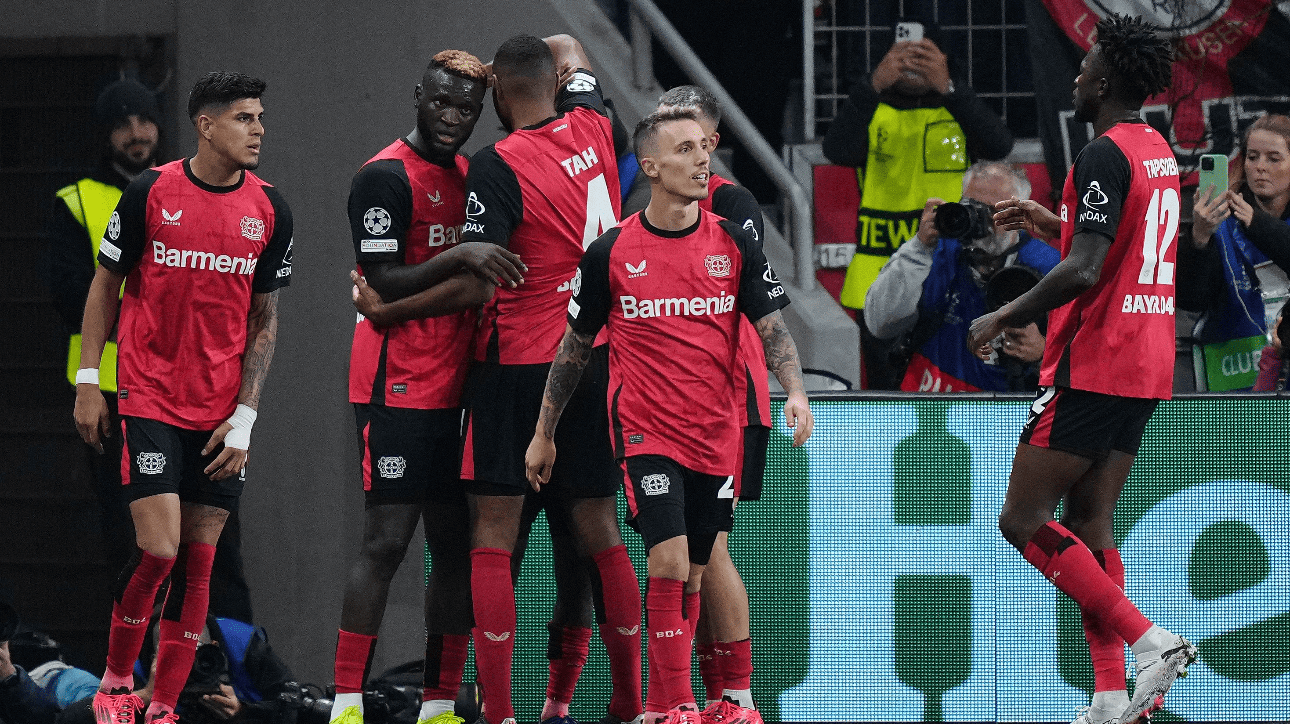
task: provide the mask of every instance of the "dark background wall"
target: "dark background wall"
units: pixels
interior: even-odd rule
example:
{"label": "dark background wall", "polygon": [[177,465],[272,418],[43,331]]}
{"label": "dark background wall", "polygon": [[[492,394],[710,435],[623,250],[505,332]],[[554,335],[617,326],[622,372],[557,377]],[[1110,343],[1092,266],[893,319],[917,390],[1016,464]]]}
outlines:
{"label": "dark background wall", "polygon": [[[243,508],[243,544],[256,618],[303,681],[329,683],[343,578],[359,543],[362,503],[352,411],[347,401],[347,365],[355,313],[349,301],[348,271],[354,264],[344,211],[350,179],[362,162],[413,126],[412,90],[430,56],[447,46],[468,50],[487,60],[502,40],[521,31],[541,36],[567,31],[545,0],[476,0],[470,3],[424,2],[280,2],[161,0],[0,2],[0,44],[12,49],[57,38],[80,39],[138,35],[169,36],[175,71],[166,91],[170,153],[191,155],[195,145],[183,111],[187,90],[203,72],[218,69],[243,71],[267,80],[264,154],[259,174],[282,190],[295,214],[294,282],[284,293],[279,343],[256,426]],[[422,656],[420,540],[400,571],[390,601],[375,669]],[[501,137],[490,102],[466,151],[473,151]]]}

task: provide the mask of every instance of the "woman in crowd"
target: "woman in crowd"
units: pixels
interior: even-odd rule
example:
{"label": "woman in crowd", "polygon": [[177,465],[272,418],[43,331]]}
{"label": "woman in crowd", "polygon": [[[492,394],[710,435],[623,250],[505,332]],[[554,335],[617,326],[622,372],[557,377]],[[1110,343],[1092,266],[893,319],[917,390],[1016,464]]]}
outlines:
{"label": "woman in crowd", "polygon": [[[1221,348],[1221,356],[1245,360],[1234,367],[1248,375],[1248,381],[1234,387],[1248,389],[1253,381],[1252,353],[1263,348],[1267,340],[1269,310],[1280,306],[1286,295],[1286,269],[1290,269],[1290,128],[1290,117],[1268,114],[1251,125],[1241,141],[1232,188],[1223,193],[1210,188],[1196,193],[1191,242],[1179,244],[1179,305],[1204,311],[1192,335],[1205,347],[1211,347],[1210,362],[1219,358],[1214,349]],[[1209,389],[1215,389],[1216,376],[1225,371],[1209,369]]]}

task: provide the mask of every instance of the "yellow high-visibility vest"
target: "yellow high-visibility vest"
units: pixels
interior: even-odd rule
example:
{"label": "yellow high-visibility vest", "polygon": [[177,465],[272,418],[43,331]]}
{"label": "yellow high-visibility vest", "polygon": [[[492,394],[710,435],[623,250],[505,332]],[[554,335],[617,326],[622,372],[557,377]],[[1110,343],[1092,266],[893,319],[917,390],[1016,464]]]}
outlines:
{"label": "yellow high-visibility vest", "polygon": [[[86,178],[57,190],[56,195],[65,202],[73,216],[86,230],[92,245],[92,252],[96,267],[98,250],[111,216],[122,194],[122,190],[112,185]],[[112,341],[106,341],[100,363],[100,386],[103,391],[116,393],[117,389],[117,344]],[[81,334],[77,333],[70,336],[67,366],[67,378],[74,385],[81,358]]]}
{"label": "yellow high-visibility vest", "polygon": [[960,201],[962,180],[969,165],[965,134],[946,107],[899,109],[880,102],[869,125],[869,150],[865,169],[857,169],[861,195],[856,238],[856,251],[849,265],[840,297],[841,305],[862,310],[867,290],[891,255],[902,244],[915,236],[926,199],[935,197],[954,202]]}

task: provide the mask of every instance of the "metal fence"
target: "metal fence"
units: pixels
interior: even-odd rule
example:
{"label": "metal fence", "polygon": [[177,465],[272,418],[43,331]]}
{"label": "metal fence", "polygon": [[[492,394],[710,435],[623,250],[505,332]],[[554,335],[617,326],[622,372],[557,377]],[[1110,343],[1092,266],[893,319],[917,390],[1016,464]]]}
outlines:
{"label": "metal fence", "polygon": [[852,84],[873,70],[893,42],[895,23],[902,18],[927,20],[939,26],[940,47],[950,58],[951,75],[965,82],[1002,117],[1017,138],[1037,137],[1036,107],[1029,58],[1023,0],[857,0],[802,0],[804,115],[804,136],[809,141],[823,135],[845,99]]}

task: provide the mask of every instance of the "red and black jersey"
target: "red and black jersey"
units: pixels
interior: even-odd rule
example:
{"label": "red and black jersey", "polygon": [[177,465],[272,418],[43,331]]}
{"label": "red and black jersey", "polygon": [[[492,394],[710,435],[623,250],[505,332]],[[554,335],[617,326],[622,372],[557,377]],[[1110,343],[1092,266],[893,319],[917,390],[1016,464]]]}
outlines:
{"label": "red and black jersey", "polygon": [[[746,318],[740,321],[739,359],[745,374],[736,375],[735,401],[745,400],[745,404],[736,404],[740,426],[773,427],[770,410],[768,372],[761,337]],[[764,231],[764,224],[760,207],[755,198],[747,189],[715,174],[709,174],[708,197],[698,202],[701,208],[736,223],[753,234],[753,240],[761,247]]]}
{"label": "red and black jersey", "polygon": [[292,216],[286,203],[274,188],[247,171],[233,187],[210,186],[193,175],[186,158],[145,171],[127,187],[111,217],[99,253],[99,264],[126,277],[118,328],[118,393],[120,414],[151,419],[187,429],[208,430],[217,427],[233,413],[240,388],[249,309],[253,293],[270,293],[291,281]]}
{"label": "red and black jersey", "polygon": [[1175,351],[1174,302],[1174,264],[1180,215],[1178,166],[1168,141],[1146,123],[1118,123],[1082,150],[1066,180],[1061,208],[1062,230],[1060,250],[1065,259],[1076,231],[1094,231],[1113,239],[1097,283],[1074,300],[1050,313],[1040,383],[1118,396],[1163,399],[1171,398]]}
{"label": "red and black jersey", "polygon": [[[469,161],[458,155],[451,167],[443,167],[424,158],[401,138],[370,159],[354,177],[347,206],[356,258],[361,273],[363,265],[382,261],[412,266],[426,261],[460,242],[465,216],[465,181]],[[416,409],[444,409],[458,406],[469,363],[477,316],[474,309],[444,316],[412,320],[381,330],[360,316],[356,325],[350,363],[350,402]]]}
{"label": "red and black jersey", "polygon": [[467,215],[464,236],[468,241],[489,241],[503,245],[520,256],[527,267],[524,283],[515,288],[500,286],[485,312],[484,335],[494,335],[501,364],[534,364],[551,362],[565,330],[564,317],[570,294],[570,284],[585,248],[604,232],[616,226],[622,207],[611,123],[605,112],[598,83],[590,71],[578,70],[557,97],[558,115],[537,125],[517,130],[473,156],[468,181]]}
{"label": "red and black jersey", "polygon": [[785,293],[751,234],[735,223],[702,210],[694,226],[675,232],[656,229],[638,212],[588,247],[574,280],[574,295],[568,306],[568,323],[580,334],[594,335],[607,326],[610,346],[610,377],[608,398],[614,447],[618,457],[650,454],[666,456],[699,473],[731,476],[737,466],[740,428],[733,407],[739,337],[739,313],[754,321],[785,306]]}

